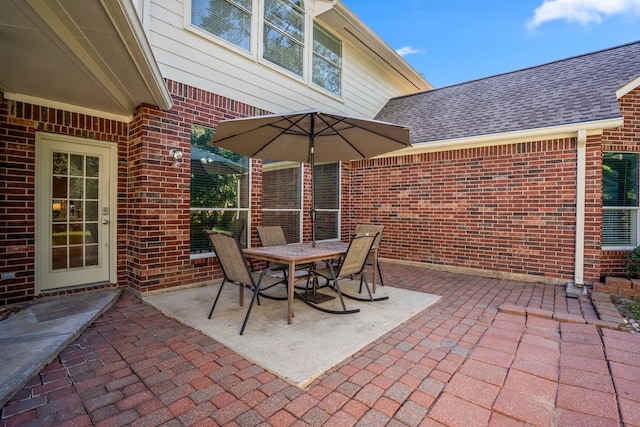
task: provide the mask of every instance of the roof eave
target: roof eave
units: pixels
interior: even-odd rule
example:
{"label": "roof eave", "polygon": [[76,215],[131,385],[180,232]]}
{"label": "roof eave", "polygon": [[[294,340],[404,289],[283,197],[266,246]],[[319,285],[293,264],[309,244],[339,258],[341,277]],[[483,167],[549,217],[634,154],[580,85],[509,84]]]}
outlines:
{"label": "roof eave", "polygon": [[141,77],[154,100],[156,106],[165,111],[173,108],[173,103],[172,99],[145,33],[136,11],[131,1],[111,0],[102,0],[105,9],[110,16],[114,25],[118,30],[123,42],[128,48],[133,60],[137,66]]}
{"label": "roof eave", "polygon": [[621,98],[633,90],[640,86],[640,76],[639,76],[624,85],[616,91],[616,95],[619,100]]}
{"label": "roof eave", "polygon": [[367,49],[408,81],[418,91],[423,91],[433,89],[433,86],[418,72],[410,65],[393,49],[385,42],[352,12],[347,8],[341,0],[334,0],[332,3],[323,2],[316,16],[329,24],[344,37],[353,43],[361,46]]}
{"label": "roof eave", "polygon": [[625,123],[622,116],[613,118],[545,127],[508,132],[433,141],[417,142],[412,141],[412,146],[407,148],[383,155],[377,158],[445,151],[449,150],[501,145],[523,142],[576,136],[578,131],[585,130],[589,136],[600,134],[605,130],[620,127]]}

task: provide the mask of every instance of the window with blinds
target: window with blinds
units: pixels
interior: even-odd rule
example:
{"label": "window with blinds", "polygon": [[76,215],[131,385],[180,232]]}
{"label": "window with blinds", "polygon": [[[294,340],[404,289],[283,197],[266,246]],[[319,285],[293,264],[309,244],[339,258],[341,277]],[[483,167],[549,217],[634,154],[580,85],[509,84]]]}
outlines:
{"label": "window with blinds", "polygon": [[280,0],[265,0],[264,9],[263,52],[263,58],[299,76],[303,76],[303,64],[305,35],[304,30],[304,5],[302,1]]}
{"label": "window with blinds", "polygon": [[191,20],[192,24],[247,51],[250,51],[251,28],[252,0],[192,0]]}
{"label": "window with blinds", "polygon": [[249,158],[225,149],[208,145],[214,133],[214,129],[193,124],[191,139],[191,150],[190,221],[190,251],[192,258],[212,253],[212,249],[204,230],[214,230],[231,231],[242,245],[246,247],[250,235],[249,212],[250,186],[250,163]]}
{"label": "window with blinds", "polygon": [[639,153],[622,153],[604,152],[603,159],[602,200],[603,207],[602,242],[603,247],[638,247],[638,216],[640,211],[638,198],[639,168]]}
{"label": "window with blinds", "polygon": [[342,75],[342,45],[340,40],[335,37],[325,29],[318,24],[314,22],[313,44],[312,79],[313,83],[337,95],[341,95]]}

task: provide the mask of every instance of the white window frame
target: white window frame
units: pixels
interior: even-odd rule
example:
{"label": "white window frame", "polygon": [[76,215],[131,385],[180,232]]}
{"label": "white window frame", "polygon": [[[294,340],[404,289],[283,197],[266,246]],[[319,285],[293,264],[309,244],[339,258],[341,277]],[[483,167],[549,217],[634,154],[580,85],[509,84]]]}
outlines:
{"label": "white window frame", "polygon": [[[602,202],[602,233],[601,231],[602,247],[603,251],[609,251],[632,250],[640,245],[640,199],[636,206],[606,206]],[[628,211],[630,215],[630,240],[635,240],[635,244],[625,245],[616,244],[614,245],[605,243],[603,236],[605,232],[605,212],[612,212],[614,211]],[[638,163],[638,191],[640,194],[640,153],[632,152],[623,152],[619,153],[613,152],[603,153],[603,158],[607,153],[615,155],[618,154],[635,155]],[[603,172],[603,186],[604,184],[604,170]],[[633,235],[633,231],[635,231],[635,236]]]}
{"label": "white window frame", "polygon": [[305,36],[303,51],[302,75],[296,74],[262,57],[264,26],[264,0],[252,0],[252,11],[250,43],[250,47],[248,51],[191,23],[192,15],[192,0],[185,0],[183,4],[183,28],[188,31],[219,46],[286,77],[306,86],[310,89],[341,102],[344,98],[344,73],[346,60],[344,54],[344,40],[325,28],[334,37],[342,43],[340,94],[334,93],[314,83],[312,74],[314,53],[313,46],[313,33],[314,21],[308,5],[309,1],[304,2]]}

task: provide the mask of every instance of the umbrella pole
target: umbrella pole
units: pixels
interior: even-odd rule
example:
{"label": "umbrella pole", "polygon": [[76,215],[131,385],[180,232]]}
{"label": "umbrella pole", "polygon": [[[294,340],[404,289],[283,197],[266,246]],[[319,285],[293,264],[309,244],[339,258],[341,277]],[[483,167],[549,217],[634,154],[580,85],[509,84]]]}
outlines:
{"label": "umbrella pole", "polygon": [[312,247],[316,248],[316,230],[315,226],[316,220],[315,199],[314,166],[314,123],[315,115],[311,115],[310,138],[310,152],[311,174],[311,209],[312,237]]}

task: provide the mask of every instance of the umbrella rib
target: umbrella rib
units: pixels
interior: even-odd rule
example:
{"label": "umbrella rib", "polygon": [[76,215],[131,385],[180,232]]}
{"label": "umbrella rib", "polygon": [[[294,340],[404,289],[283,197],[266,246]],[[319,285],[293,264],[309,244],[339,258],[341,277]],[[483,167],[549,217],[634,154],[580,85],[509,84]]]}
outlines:
{"label": "umbrella rib", "polygon": [[[403,146],[407,146],[402,140],[387,135],[380,132],[377,132],[367,127],[361,126],[355,123],[348,121],[352,118],[346,117],[342,118],[338,117],[328,114],[325,115],[332,117],[339,122],[346,123],[352,127],[363,129],[375,135],[380,136],[395,142]],[[402,126],[393,125],[395,126],[405,128]]]}
{"label": "umbrella rib", "polygon": [[343,134],[334,127],[338,124],[343,123],[347,124],[352,128],[356,128],[363,129],[375,135],[384,137],[401,145],[406,148],[406,144],[396,138],[391,137],[356,124],[349,121],[347,117],[338,117],[328,114],[326,115],[329,117],[331,117],[337,121],[333,124],[328,123],[326,119],[325,119],[319,115],[320,118],[327,127],[322,130],[322,131],[315,133],[315,136],[322,136],[324,132],[328,129],[330,129],[340,138],[356,152],[363,158],[367,158],[364,154],[347,139],[345,138]]}

